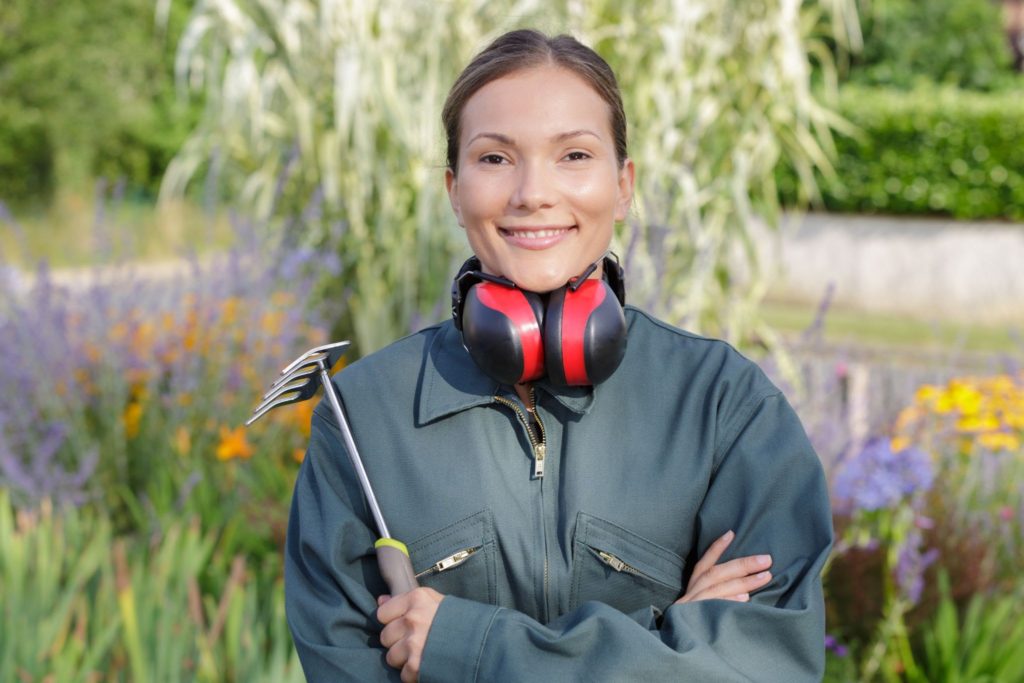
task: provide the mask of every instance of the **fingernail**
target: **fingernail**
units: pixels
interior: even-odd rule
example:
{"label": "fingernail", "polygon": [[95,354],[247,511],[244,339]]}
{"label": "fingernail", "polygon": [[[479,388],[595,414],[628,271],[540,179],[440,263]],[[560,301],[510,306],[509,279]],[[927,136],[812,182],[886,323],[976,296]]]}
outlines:
{"label": "fingernail", "polygon": [[769,579],[771,576],[770,572],[766,571],[764,571],[759,573],[754,577],[760,580]]}
{"label": "fingernail", "polygon": [[745,602],[749,600],[749,593],[744,593],[734,596],[737,601]]}
{"label": "fingernail", "polygon": [[766,567],[771,565],[771,555],[759,555],[755,557],[756,563],[760,566]]}
{"label": "fingernail", "polygon": [[734,534],[735,533],[731,530],[726,531],[721,537],[722,540],[730,540],[733,538]]}

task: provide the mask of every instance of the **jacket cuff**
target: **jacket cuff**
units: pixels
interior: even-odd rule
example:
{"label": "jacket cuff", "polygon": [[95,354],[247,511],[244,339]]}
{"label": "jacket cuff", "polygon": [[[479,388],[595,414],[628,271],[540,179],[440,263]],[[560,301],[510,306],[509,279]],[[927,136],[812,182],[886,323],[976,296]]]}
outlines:
{"label": "jacket cuff", "polygon": [[439,606],[429,630],[422,657],[420,679],[424,683],[448,681],[476,681],[481,653],[493,620],[502,608],[452,596],[445,596]]}

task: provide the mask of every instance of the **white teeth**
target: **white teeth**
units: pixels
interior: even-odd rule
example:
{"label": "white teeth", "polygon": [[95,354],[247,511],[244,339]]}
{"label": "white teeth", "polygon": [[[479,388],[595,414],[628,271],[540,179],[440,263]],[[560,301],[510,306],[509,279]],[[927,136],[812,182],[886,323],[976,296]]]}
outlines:
{"label": "white teeth", "polygon": [[544,229],[546,230],[528,231],[511,231],[515,236],[527,239],[539,239],[553,237],[558,235],[565,231],[563,229]]}

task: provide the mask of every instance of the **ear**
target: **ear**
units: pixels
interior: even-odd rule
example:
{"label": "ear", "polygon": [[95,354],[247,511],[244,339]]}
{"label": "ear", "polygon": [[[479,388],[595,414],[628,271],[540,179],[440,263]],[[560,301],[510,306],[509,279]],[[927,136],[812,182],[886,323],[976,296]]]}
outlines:
{"label": "ear", "polygon": [[635,179],[635,167],[633,161],[627,158],[624,162],[619,172],[618,183],[618,195],[615,214],[615,220],[620,221],[625,220],[628,215],[632,202]]}
{"label": "ear", "polygon": [[465,227],[461,212],[461,206],[459,198],[459,190],[457,177],[450,166],[445,171],[445,184],[451,206],[460,227]]}

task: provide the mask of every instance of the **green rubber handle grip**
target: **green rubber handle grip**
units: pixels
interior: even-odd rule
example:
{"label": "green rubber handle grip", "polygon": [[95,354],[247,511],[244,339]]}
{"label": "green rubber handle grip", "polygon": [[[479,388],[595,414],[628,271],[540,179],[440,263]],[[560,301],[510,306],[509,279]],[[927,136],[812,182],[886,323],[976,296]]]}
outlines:
{"label": "green rubber handle grip", "polygon": [[399,541],[389,538],[380,538],[375,544],[378,565],[392,596],[400,595],[410,591],[418,586],[406,546]]}

